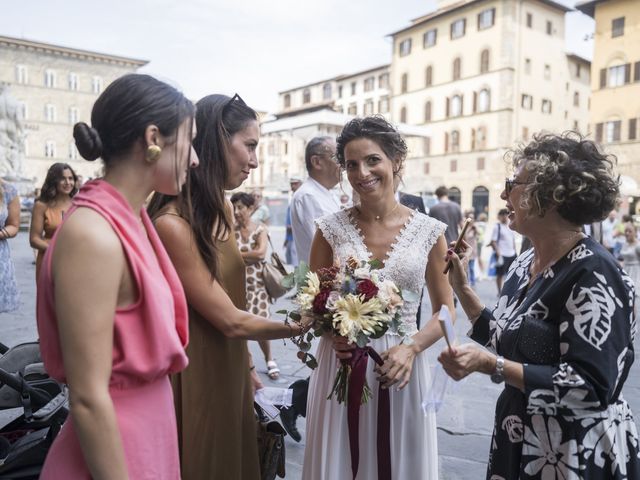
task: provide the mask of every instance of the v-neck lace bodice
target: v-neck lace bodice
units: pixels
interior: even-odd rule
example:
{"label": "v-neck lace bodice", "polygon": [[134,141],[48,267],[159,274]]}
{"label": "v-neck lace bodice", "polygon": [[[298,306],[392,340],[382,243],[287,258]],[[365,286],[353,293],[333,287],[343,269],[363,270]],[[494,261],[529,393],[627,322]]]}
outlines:
{"label": "v-neck lace bodice", "polygon": [[[398,233],[394,238],[394,239],[387,249],[383,257],[377,260],[381,262],[384,266],[394,251],[399,240],[402,236],[407,227],[412,221],[417,211],[412,210],[410,214]],[[361,242],[364,250],[367,253],[369,261],[375,259],[373,253],[366,244],[366,239],[364,234],[358,225],[356,220],[353,215],[353,209],[348,209],[346,210],[349,222],[356,231]]]}
{"label": "v-neck lace bodice", "polygon": [[[445,224],[423,214],[415,212],[408,219],[390,246],[384,260],[384,265],[380,272],[381,277],[394,281],[400,289],[419,293],[424,285],[428,254],[438,238],[446,228]],[[333,249],[334,263],[342,267],[349,257],[367,261],[371,260],[372,255],[365,243],[361,232],[351,217],[350,212],[346,210],[342,210],[336,213],[320,218],[316,222],[324,237]],[[420,300],[412,301],[406,301],[402,309],[402,321],[405,333],[410,334],[416,331],[416,315]]]}

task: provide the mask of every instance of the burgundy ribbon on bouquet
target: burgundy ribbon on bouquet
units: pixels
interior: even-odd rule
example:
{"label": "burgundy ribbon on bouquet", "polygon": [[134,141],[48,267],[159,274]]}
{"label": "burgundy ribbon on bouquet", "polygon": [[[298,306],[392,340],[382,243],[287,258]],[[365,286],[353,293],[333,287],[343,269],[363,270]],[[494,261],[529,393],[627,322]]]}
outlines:
{"label": "burgundy ribbon on bouquet", "polygon": [[[370,356],[380,367],[384,362],[375,350],[370,347],[357,348],[353,351],[351,359],[342,361],[351,365],[351,373],[349,381],[347,404],[349,439],[353,480],[357,476],[359,461],[359,413],[366,376],[366,367]],[[383,388],[379,382],[378,391],[377,440],[378,480],[391,480],[390,442],[390,409],[389,390]]]}

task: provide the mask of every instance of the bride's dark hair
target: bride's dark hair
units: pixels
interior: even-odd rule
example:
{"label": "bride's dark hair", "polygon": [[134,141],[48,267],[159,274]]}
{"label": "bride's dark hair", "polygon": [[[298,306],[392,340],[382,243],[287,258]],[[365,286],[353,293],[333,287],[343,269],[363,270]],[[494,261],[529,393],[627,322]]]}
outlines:
{"label": "bride's dark hair", "polygon": [[407,145],[399,132],[381,115],[376,115],[362,118],[355,118],[347,123],[338,137],[336,143],[336,157],[341,169],[345,167],[344,151],[347,144],[352,141],[361,138],[367,138],[375,142],[384,152],[390,159],[398,162],[397,171],[401,171],[403,163],[407,154]]}

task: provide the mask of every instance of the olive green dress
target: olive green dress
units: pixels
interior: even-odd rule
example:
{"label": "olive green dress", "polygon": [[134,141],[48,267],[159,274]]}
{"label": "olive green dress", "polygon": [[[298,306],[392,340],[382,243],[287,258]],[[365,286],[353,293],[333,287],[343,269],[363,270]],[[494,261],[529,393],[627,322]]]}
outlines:
{"label": "olive green dress", "polygon": [[[187,350],[189,365],[186,370],[174,376],[172,380],[175,398],[181,451],[182,480],[260,480],[258,459],[256,422],[253,411],[253,393],[249,370],[249,360],[246,340],[227,338],[190,306],[189,311],[189,343]],[[245,281],[245,267],[232,232],[226,241],[218,241],[219,274],[218,279],[237,308],[244,310],[246,306]]]}

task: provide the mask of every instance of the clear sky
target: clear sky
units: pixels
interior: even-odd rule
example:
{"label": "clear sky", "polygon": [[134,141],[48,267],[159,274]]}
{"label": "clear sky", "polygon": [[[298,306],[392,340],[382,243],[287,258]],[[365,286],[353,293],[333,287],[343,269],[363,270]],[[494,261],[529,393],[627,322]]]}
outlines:
{"label": "clear sky", "polygon": [[[391,57],[391,42],[387,34],[408,25],[411,20],[435,9],[436,0],[112,0],[99,2],[92,0],[0,0],[0,34],[72,47],[145,59],[151,63],[141,70],[177,85],[194,101],[209,93],[239,93],[248,104],[259,110],[273,111],[277,106],[277,91],[388,63]],[[567,49],[590,59],[594,41],[585,39],[594,29],[592,19],[576,11],[567,15]],[[572,7],[576,0],[559,0]]]}

